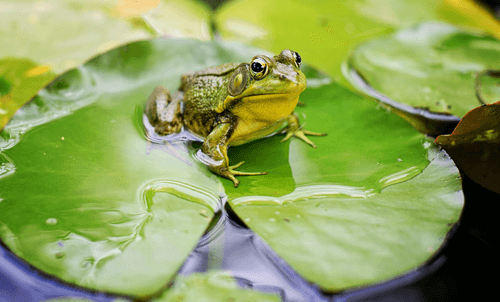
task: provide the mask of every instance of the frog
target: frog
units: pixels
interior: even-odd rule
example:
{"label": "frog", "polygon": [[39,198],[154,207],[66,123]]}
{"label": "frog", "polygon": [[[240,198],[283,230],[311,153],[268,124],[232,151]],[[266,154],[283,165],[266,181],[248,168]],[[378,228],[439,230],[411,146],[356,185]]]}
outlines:
{"label": "frog", "polygon": [[307,83],[306,77],[301,70],[302,59],[298,53],[286,48],[276,56],[255,55],[249,63],[227,63],[194,72],[187,72],[182,75],[179,89],[173,95],[163,86],[156,87],[146,101],[145,112],[150,124],[159,135],[170,135],[186,129],[203,142],[195,156],[214,173],[232,181],[235,188],[241,183],[235,176],[249,176],[264,175],[268,172],[243,172],[237,170],[245,161],[230,166],[227,151],[229,146],[236,146],[281,132],[285,135],[281,142],[287,141],[292,137],[297,137],[315,149],[316,145],[306,136],[323,136],[327,134],[304,130],[294,110],[299,102],[299,95],[306,89]]}

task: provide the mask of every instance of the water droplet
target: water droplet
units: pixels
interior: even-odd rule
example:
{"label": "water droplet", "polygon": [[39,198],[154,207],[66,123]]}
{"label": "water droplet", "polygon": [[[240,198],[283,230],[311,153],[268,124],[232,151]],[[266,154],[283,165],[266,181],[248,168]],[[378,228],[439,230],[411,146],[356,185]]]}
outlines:
{"label": "water droplet", "polygon": [[277,215],[280,215],[280,212],[279,211],[275,211],[276,216]]}
{"label": "water droplet", "polygon": [[82,268],[87,269],[93,266],[95,261],[94,258],[90,258],[88,259],[84,259],[86,260],[82,261],[81,266]]}
{"label": "water droplet", "polygon": [[277,220],[274,218],[270,218],[269,220],[270,222],[274,222]]}
{"label": "water droplet", "polygon": [[244,222],[249,222],[251,219],[250,218],[246,218],[245,217]]}
{"label": "water droplet", "polygon": [[50,218],[48,219],[44,222],[48,225],[56,225],[58,222],[59,221],[55,218]]}
{"label": "water droplet", "polygon": [[379,183],[382,189],[388,186],[408,180],[421,173],[421,171],[415,166],[409,168],[393,174],[387,176],[380,179]]}

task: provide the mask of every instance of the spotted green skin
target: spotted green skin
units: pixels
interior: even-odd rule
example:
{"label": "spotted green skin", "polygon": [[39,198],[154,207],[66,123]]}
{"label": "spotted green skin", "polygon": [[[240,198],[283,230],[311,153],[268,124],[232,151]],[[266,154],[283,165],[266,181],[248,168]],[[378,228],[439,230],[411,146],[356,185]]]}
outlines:
{"label": "spotted green skin", "polygon": [[[172,95],[163,87],[157,87],[148,99],[146,106],[146,114],[151,124],[160,135],[166,135],[178,132],[184,126],[191,132],[205,139],[196,156],[213,172],[233,181],[235,188],[240,184],[235,176],[244,176],[268,174],[264,172],[242,172],[234,170],[244,162],[230,167],[226,149],[231,145],[238,145],[274,134],[285,125],[286,140],[293,136],[297,136],[312,146],[317,147],[304,135],[325,135],[301,129],[297,116],[294,112],[300,94],[306,87],[306,78],[300,69],[300,55],[288,49],[273,57],[261,55],[255,56],[250,63],[229,63],[195,72],[182,74],[181,83],[178,91]],[[264,67],[261,72],[255,66],[256,62]]]}

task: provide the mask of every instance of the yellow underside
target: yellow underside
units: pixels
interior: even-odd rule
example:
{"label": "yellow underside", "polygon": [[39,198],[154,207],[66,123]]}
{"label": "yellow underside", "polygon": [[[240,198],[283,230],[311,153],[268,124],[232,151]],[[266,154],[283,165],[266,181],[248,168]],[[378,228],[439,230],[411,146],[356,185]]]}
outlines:
{"label": "yellow underside", "polygon": [[238,118],[238,124],[230,140],[230,145],[238,145],[253,140],[267,136],[272,134],[282,127],[288,116],[292,113],[296,106],[300,92],[296,94],[279,94],[252,96],[243,98],[231,111]]}

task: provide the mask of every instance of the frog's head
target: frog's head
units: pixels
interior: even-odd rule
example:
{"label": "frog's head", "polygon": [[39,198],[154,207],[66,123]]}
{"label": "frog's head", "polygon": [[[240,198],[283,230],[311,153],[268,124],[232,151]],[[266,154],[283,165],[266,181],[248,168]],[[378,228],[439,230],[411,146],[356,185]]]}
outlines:
{"label": "frog's head", "polygon": [[243,63],[236,69],[230,79],[228,89],[229,95],[236,99],[253,96],[279,94],[280,95],[294,95],[298,96],[306,87],[306,78],[300,69],[301,63],[301,57],[297,52],[287,49],[272,58],[264,55],[255,56],[250,63]]}

